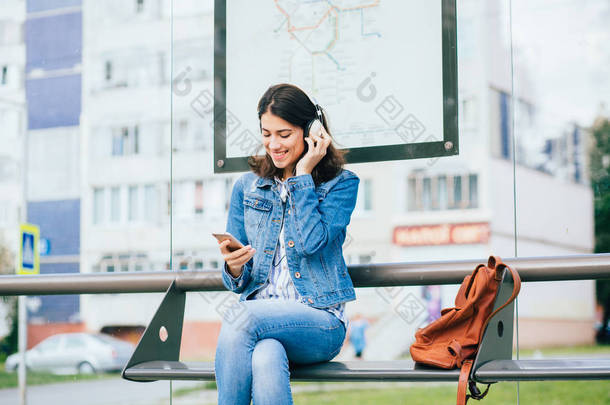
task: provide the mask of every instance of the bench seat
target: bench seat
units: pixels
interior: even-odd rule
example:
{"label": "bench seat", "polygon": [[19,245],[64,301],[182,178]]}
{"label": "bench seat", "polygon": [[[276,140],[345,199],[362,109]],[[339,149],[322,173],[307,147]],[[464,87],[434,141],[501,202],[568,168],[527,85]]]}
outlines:
{"label": "bench seat", "polygon": [[594,359],[582,359],[537,359],[515,360],[492,360],[482,365],[476,370],[475,379],[480,382],[515,381],[568,380],[605,380],[610,379],[610,358]]}
{"label": "bench seat", "polygon": [[[426,367],[409,360],[398,360],[394,361],[334,361],[309,365],[290,366],[291,379],[303,381],[351,381],[355,380],[370,381],[382,380],[415,381],[458,381],[459,370],[445,370]],[[214,362],[149,361],[136,365],[125,370],[124,375],[126,379],[137,381],[151,381],[161,379],[184,380],[214,380]]]}
{"label": "bench seat", "polygon": [[[459,380],[459,369],[445,370],[417,364],[409,360],[390,361],[334,361],[304,366],[291,366],[291,379],[299,381],[446,381],[452,382]],[[576,359],[572,360],[560,359],[537,359],[535,360],[494,360],[486,363],[476,370],[474,379],[480,382],[543,380],[585,380],[610,379],[610,359]],[[214,380],[214,362],[205,362],[149,361],[125,369],[124,378],[135,381],[174,380]]]}

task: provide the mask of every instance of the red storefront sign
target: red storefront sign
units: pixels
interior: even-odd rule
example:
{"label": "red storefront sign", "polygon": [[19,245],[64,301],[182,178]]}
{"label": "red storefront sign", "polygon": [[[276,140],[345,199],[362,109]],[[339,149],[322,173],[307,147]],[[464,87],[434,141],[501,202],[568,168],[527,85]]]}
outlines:
{"label": "red storefront sign", "polygon": [[463,224],[449,224],[435,225],[413,226],[400,226],[394,228],[393,237],[393,243],[402,246],[423,246],[438,245],[461,244],[474,244],[487,243],[489,239],[490,231],[489,223],[465,223]]}

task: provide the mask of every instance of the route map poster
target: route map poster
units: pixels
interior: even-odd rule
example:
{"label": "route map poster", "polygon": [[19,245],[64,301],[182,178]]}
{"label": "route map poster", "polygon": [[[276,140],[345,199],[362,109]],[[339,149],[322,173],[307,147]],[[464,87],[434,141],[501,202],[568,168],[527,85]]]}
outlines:
{"label": "route map poster", "polygon": [[[260,133],[256,108],[259,99],[269,86],[284,82],[296,84],[325,109],[334,141],[339,148],[359,149],[383,146],[397,146],[439,143],[442,155],[457,154],[457,77],[447,75],[447,69],[457,69],[455,57],[445,60],[447,33],[455,35],[455,25],[447,27],[447,5],[455,18],[454,2],[439,0],[262,0],[254,1],[242,0],[220,1],[215,2],[226,7],[225,79],[224,100],[227,113],[224,157],[231,158],[265,153],[260,144]],[[403,158],[439,156],[438,146],[432,154],[407,152]],[[446,143],[449,131],[456,138],[454,142]],[[448,77],[455,79],[455,83],[448,83]],[[372,157],[366,161],[382,160]]]}

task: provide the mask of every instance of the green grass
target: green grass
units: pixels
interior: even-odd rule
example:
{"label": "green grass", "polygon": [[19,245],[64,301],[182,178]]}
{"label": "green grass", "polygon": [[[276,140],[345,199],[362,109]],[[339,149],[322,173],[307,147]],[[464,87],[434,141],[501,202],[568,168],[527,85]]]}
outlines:
{"label": "green grass", "polygon": [[[302,393],[294,394],[295,405],[322,405],[326,404],[341,405],[375,405],[379,404],[390,405],[406,405],[451,404],[456,402],[456,385],[448,386],[415,386],[400,388],[357,390],[352,389],[344,391]],[[520,382],[520,402],[527,404],[561,405],[566,404],[610,404],[610,381],[571,381],[567,382]],[[486,405],[515,404],[517,400],[517,383],[499,383],[492,386],[488,395],[484,400]],[[479,403],[474,401],[468,402]]]}
{"label": "green grass", "polygon": [[[49,373],[32,372],[28,372],[26,378],[27,385],[38,385],[63,382],[73,382],[112,377],[118,377],[118,373],[99,374],[89,375],[57,375]],[[0,389],[18,387],[18,373],[9,373],[4,370],[4,364],[0,362]]]}
{"label": "green grass", "polygon": [[[553,356],[561,356],[565,355],[576,356],[581,356],[584,358],[599,354],[610,355],[610,345],[580,345],[578,346],[552,347],[537,349],[521,349],[519,352],[520,358],[531,357],[536,353],[541,353],[544,357]],[[516,350],[513,353],[513,358],[516,358]]]}

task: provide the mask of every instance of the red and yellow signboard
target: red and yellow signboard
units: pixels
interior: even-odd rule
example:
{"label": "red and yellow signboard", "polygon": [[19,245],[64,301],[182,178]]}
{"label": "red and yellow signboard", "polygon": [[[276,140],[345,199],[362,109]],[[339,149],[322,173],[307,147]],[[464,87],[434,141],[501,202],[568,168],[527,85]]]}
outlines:
{"label": "red and yellow signboard", "polygon": [[428,246],[439,245],[462,244],[483,244],[488,242],[490,233],[489,223],[465,223],[461,224],[446,224],[434,225],[412,226],[400,226],[395,228],[393,234],[393,243],[402,246]]}

